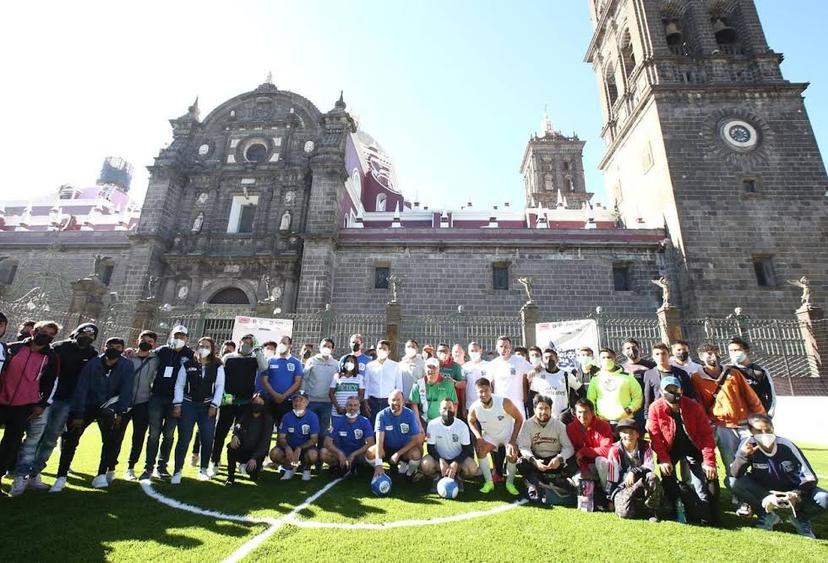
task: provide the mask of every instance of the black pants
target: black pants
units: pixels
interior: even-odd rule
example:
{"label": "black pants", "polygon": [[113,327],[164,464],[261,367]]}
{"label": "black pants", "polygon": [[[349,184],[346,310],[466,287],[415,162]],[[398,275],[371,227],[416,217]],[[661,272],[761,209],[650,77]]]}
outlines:
{"label": "black pants", "polygon": [[216,465],[220,464],[222,451],[225,445],[225,441],[232,426],[239,420],[249,407],[249,405],[225,405],[220,407],[215,431],[211,461]]}
{"label": "black pants", "polygon": [[251,449],[246,449],[243,445],[236,449],[227,447],[227,456],[228,460],[227,469],[227,476],[229,481],[235,479],[236,463],[246,464],[251,459],[255,459],[257,463],[257,469],[253,472],[248,471],[249,478],[253,481],[257,480],[261,471],[264,458],[264,456],[258,457],[254,457],[255,452]]}
{"label": "black pants", "polygon": [[[108,471],[114,470],[116,466],[120,444],[123,439],[125,425],[122,420],[118,427],[114,427],[114,418],[111,411],[105,410],[95,407],[86,411],[83,416],[83,422],[81,427],[77,429],[69,429],[62,435],[61,444],[61,451],[58,472],[58,477],[65,477],[68,473],[82,435],[88,426],[97,421],[102,439],[101,455],[98,470],[98,475],[104,474]],[[71,417],[67,424],[73,423]]]}
{"label": "black pants", "polygon": [[3,405],[0,408],[0,427],[4,427],[4,432],[2,440],[0,443],[0,477],[4,476],[8,469],[14,468],[27,424],[28,419],[32,412],[34,405],[11,406]]}
{"label": "black pants", "polygon": [[291,410],[291,401],[286,399],[281,404],[269,399],[266,402],[266,407],[273,418],[274,424],[278,427],[284,415]]}
{"label": "black pants", "polygon": [[118,451],[116,455],[116,460],[120,453],[126,428],[131,420],[132,424],[132,432],[131,447],[128,460],[128,468],[133,469],[138,462],[142,452],[144,440],[146,436],[149,424],[149,414],[148,403],[144,403],[133,406],[129,412],[122,416],[122,420],[121,425],[124,430],[121,434],[121,439],[118,444]]}
{"label": "black pants", "polygon": [[[546,472],[539,471],[533,461],[522,457],[518,459],[517,466],[518,471],[524,478],[526,482],[536,487],[542,482],[575,491],[571,484],[568,483],[567,478],[573,476],[577,471],[577,465],[574,457],[564,461],[558,469]],[[540,459],[543,463],[547,463],[553,458],[549,457]]]}
{"label": "black pants", "polygon": [[[685,505],[686,515],[690,521],[699,520],[705,523],[718,524],[720,518],[719,501],[720,489],[718,479],[707,480],[703,470],[701,453],[673,456],[671,451],[671,461],[674,467],[673,475],[661,477],[664,494],[669,502],[671,507],[675,506],[677,500],[682,499]],[[691,474],[692,486],[680,485],[676,474],[680,460],[684,461]]]}

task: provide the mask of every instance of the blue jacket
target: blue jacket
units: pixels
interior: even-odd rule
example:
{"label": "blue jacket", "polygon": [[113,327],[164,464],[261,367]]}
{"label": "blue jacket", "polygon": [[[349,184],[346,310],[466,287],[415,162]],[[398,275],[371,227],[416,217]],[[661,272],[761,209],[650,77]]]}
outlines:
{"label": "blue jacket", "polygon": [[109,400],[118,397],[117,401],[109,407],[118,414],[123,414],[128,410],[132,402],[134,371],[132,363],[129,359],[123,357],[119,358],[116,364],[108,371],[104,364],[104,356],[101,355],[88,361],[82,370],[71,403],[70,414],[71,418],[82,418],[86,409],[101,407]]}

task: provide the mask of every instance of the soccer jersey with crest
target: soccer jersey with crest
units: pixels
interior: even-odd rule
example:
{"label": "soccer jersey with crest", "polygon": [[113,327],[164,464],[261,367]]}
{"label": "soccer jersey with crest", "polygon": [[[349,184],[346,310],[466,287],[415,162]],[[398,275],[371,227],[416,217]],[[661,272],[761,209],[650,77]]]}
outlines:
{"label": "soccer jersey with crest", "polygon": [[523,412],[525,398],[523,383],[526,373],[533,369],[532,365],[521,357],[516,355],[511,355],[507,361],[501,357],[497,357],[488,363],[487,373],[491,375],[489,378],[494,384],[493,390],[499,395],[508,398],[513,402],[520,412]]}
{"label": "soccer jersey with crest", "polygon": [[494,445],[499,445],[508,443],[513,430],[514,418],[506,412],[503,406],[504,397],[492,395],[492,403],[487,409],[479,399],[473,403],[472,407],[475,411],[478,423],[482,431],[484,439]]}
{"label": "soccer jersey with crest", "polygon": [[464,446],[471,445],[469,428],[462,420],[455,418],[452,424],[447,426],[443,423],[442,419],[438,418],[429,422],[427,428],[427,438],[428,444],[435,446],[438,454],[441,459],[452,460],[460,455]]}
{"label": "soccer jersey with crest", "polygon": [[300,418],[292,411],[287,412],[283,417],[279,426],[279,434],[284,435],[288,444],[291,448],[295,448],[303,444],[309,440],[312,434],[320,434],[320,425],[319,420],[316,414],[310,410],[306,410]]}

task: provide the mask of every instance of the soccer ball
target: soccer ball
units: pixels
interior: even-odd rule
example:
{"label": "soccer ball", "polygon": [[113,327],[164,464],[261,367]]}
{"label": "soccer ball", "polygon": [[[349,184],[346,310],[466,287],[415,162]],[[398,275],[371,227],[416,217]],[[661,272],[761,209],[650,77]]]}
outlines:
{"label": "soccer ball", "polygon": [[389,494],[391,490],[392,484],[391,478],[384,474],[383,474],[372,479],[371,484],[371,489],[374,494],[378,496],[385,496]]}
{"label": "soccer ball", "polygon": [[457,497],[459,493],[459,488],[455,479],[448,477],[444,477],[438,481],[437,487],[437,491],[440,497],[448,499],[453,499]]}

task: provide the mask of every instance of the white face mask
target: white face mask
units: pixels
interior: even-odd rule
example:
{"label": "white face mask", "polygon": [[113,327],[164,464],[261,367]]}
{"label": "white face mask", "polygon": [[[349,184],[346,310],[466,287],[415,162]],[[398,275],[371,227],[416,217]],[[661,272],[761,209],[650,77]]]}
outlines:
{"label": "white face mask", "polygon": [[351,372],[354,369],[355,365],[353,362],[346,362],[344,365],[344,367],[347,372]]}
{"label": "white face mask", "polygon": [[578,356],[578,361],[583,368],[585,368],[593,364],[594,360],[592,356]]}
{"label": "white face mask", "polygon": [[359,416],[359,412],[349,413],[351,412],[346,412],[346,414],[345,414],[347,418],[352,420],[355,419]]}
{"label": "white face mask", "polygon": [[171,342],[171,346],[176,350],[180,349],[184,347],[186,343],[186,341],[182,339],[173,339]]}
{"label": "white face mask", "polygon": [[741,351],[730,352],[729,354],[732,364],[742,364],[746,358],[746,355],[744,351],[740,350]]}
{"label": "white face mask", "polygon": [[535,367],[540,367],[542,364],[542,358],[540,357],[531,357],[530,362],[531,360],[531,364]]}
{"label": "white face mask", "polygon": [[298,417],[301,418],[305,413],[305,409],[300,409],[302,410],[297,409],[293,409],[293,413]]}
{"label": "white face mask", "polygon": [[469,353],[470,359],[474,362],[478,362],[481,358],[481,352],[471,351]]}
{"label": "white face mask", "polygon": [[774,433],[762,433],[754,435],[754,437],[759,445],[760,444],[763,448],[768,450],[772,448],[776,440],[776,437]]}
{"label": "white face mask", "polygon": [[389,351],[382,349],[378,349],[377,352],[377,357],[379,360],[383,360],[387,359],[389,355]]}
{"label": "white face mask", "polygon": [[331,356],[333,350],[329,347],[321,347],[320,350],[321,355],[326,358]]}
{"label": "white face mask", "polygon": [[279,355],[283,355],[288,352],[288,347],[285,343],[280,343],[277,345],[277,349],[276,353]]}
{"label": "white face mask", "polygon": [[211,352],[211,348],[200,347],[198,350],[199,355],[203,358],[205,358],[209,356]]}
{"label": "white face mask", "polygon": [[418,351],[416,348],[410,347],[406,347],[405,352],[405,357],[410,359],[415,357],[416,356]]}

